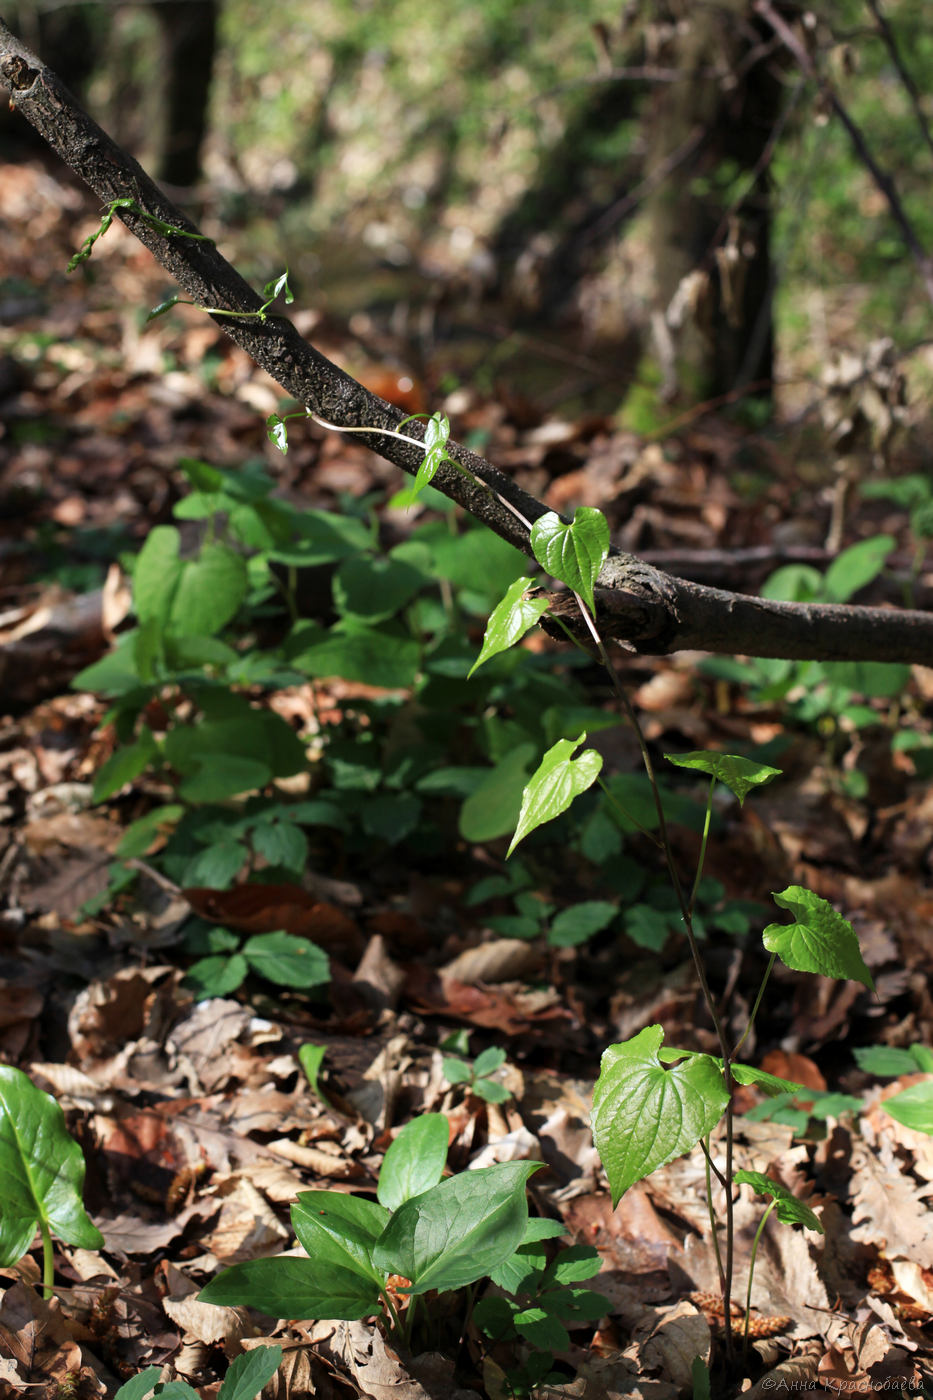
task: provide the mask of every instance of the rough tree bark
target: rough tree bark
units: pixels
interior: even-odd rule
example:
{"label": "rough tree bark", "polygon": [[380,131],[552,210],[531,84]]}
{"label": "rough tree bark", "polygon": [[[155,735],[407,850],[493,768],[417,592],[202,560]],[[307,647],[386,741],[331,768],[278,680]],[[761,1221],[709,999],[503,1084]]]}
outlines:
{"label": "rough tree bark", "polygon": [[[690,583],[663,572],[632,555],[614,549],[601,572],[595,594],[602,633],[641,653],[662,654],[685,648],[760,656],[804,659],[909,661],[933,664],[933,615],[917,611],[775,602]],[[217,325],[252,356],[298,403],[341,427],[397,428],[403,412],[373,395],[304,340],[285,316],[237,321],[235,313],[256,312],[262,301],[211,243],[160,234],[138,213],[127,208],[118,215],[195,302],[235,314],[215,318]],[[126,196],[155,218],[196,234],[196,227],[164,196],[139,165],[90,119],[60,80],[0,22],[0,77],[9,89],[12,103],[105,204]],[[439,469],[433,485],[530,557],[529,526],[548,510],[483,458],[452,442],[448,450],[473,479],[447,465]],[[394,438],[375,434],[354,437],[413,475],[422,458],[418,449]],[[567,596],[556,596],[553,609],[569,613]]]}

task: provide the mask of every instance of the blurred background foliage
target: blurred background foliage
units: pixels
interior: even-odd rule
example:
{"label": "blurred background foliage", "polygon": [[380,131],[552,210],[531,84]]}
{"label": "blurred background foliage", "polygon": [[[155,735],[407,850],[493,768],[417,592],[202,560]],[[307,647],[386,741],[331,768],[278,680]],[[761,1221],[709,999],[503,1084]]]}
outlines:
{"label": "blurred background foliage", "polygon": [[[321,313],[405,340],[415,369],[447,342],[452,365],[466,378],[514,373],[522,389],[552,404],[628,410],[631,426],[648,429],[685,405],[724,395],[767,417],[776,394],[786,407],[835,350],[855,351],[886,335],[902,350],[925,339],[930,312],[899,228],[820,84],[808,78],[750,0],[580,0],[492,0],[434,6],[415,0],[384,4],[347,0],[169,0],[71,4],[11,0],[8,20],[84,97],[98,119],[164,179],[259,285],[286,261],[301,302]],[[927,193],[933,152],[919,97],[933,87],[933,36],[923,0],[834,0],[811,13],[797,4],[775,3],[895,184],[922,247],[933,246],[933,215]],[[598,382],[572,398],[582,365],[599,364]]]}

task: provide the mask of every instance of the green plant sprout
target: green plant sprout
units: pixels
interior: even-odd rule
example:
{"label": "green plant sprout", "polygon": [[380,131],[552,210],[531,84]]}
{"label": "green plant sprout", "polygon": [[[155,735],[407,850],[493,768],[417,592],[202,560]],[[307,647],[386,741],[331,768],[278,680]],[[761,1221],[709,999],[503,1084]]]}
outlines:
{"label": "green plant sprout", "polygon": [[298,1051],[298,1059],[308,1081],[309,1086],[312,1092],[325,1106],[330,1107],[328,1100],[320,1085],[320,1072],[328,1046],[308,1042],[301,1045]]}
{"label": "green plant sprout", "polygon": [[[727,1354],[732,1357],[731,1300],[734,1248],[733,1205],[733,1085],[756,1082],[766,1093],[793,1092],[798,1087],[738,1063],[737,1052],[750,1032],[776,957],[790,968],[872,984],[851,925],[824,900],[796,885],[774,896],[775,902],[795,917],[790,925],[771,924],[763,932],[764,948],[772,953],[744,1032],[735,1045],[730,1045],[708,982],[693,921],[694,905],[702,877],[716,781],[724,783],[742,803],[752,787],[772,781],[780,771],[737,755],[700,752],[667,758],[678,765],[708,773],[710,780],[699,860],[688,895],[679,877],[668,835],[661,797],[647,745],[636,716],[612,666],[596,626],[594,587],[609,547],[608,526],[599,511],[578,511],[570,524],[553,515],[537,520],[530,539],[537,562],[571,589],[628,720],[636,734],[655,799],[658,832],[702,992],[722,1050],[721,1058],[679,1051],[662,1053],[663,1028],[650,1025],[630,1040],[606,1049],[594,1092],[593,1137],[608,1175],[614,1207],[630,1185],[703,1142],[709,1170],[724,1188],[726,1202],[725,1249],[721,1251],[715,1219],[712,1233],[723,1295]],[[561,814],[599,778],[603,758],[593,749],[578,752],[587,735],[583,730],[575,741],[563,739],[549,749],[524,789],[520,813],[508,854],[537,827]],[[528,616],[525,588],[513,588],[491,616],[480,657],[510,645],[537,619]],[[709,1148],[710,1134],[725,1119],[725,1170],[714,1165]],[[672,1069],[664,1061],[679,1060]]]}
{"label": "green plant sprout", "polygon": [[408,1122],[386,1151],[378,1180],[376,1201],[324,1189],[299,1193],[291,1212],[293,1229],[308,1258],[280,1257],[247,1261],[222,1272],[199,1293],[200,1301],[229,1306],[252,1306],[277,1316],[310,1319],[357,1319],[381,1313],[391,1335],[410,1346],[419,1298],[430,1292],[441,1293],[466,1288],[505,1264],[528,1237],[529,1221],[525,1186],[539,1162],[510,1162],[442,1179],[448,1150],[449,1122],[443,1114],[425,1114]]}
{"label": "green plant sprout", "polygon": [[747,1353],[754,1270],[760,1241],[769,1216],[773,1211],[781,1222],[790,1225],[799,1224],[816,1233],[825,1234],[824,1229],[819,1219],[809,1207],[781,1184],[774,1181],[763,1173],[741,1169],[735,1172],[733,1179],[736,1185],[748,1184],[756,1194],[770,1199],[770,1203],[764,1212],[755,1234],[750,1254],[743,1341],[743,1351]]}
{"label": "green plant sprout", "polygon": [[284,293],[285,305],[292,305],[294,297],[288,284],[288,269],[284,273],[266,283],[263,289],[264,302],[261,307],[253,311],[232,310],[223,308],[205,306],[184,298],[179,294],[174,294],[151,309],[146,318],[147,323],[161,316],[179,304],[195,306],[213,316],[232,317],[239,319],[257,319],[264,324],[268,318],[268,308],[273,304],[280,294]]}
{"label": "green plant sprout", "polygon": [[[275,1373],[282,1359],[282,1347],[276,1344],[249,1349],[233,1360],[217,1393],[217,1400],[254,1400]],[[161,1366],[151,1366],[140,1372],[122,1385],[116,1393],[113,1400],[146,1400],[151,1394],[158,1400],[198,1400],[198,1391],[184,1381],[160,1382]]]}
{"label": "green plant sprout", "polygon": [[188,968],[184,984],[194,990],[198,1001],[228,995],[239,988],[251,972],[276,985],[304,990],[327,985],[330,980],[328,955],[309,939],[280,930],[251,936],[244,941],[235,933],[225,928],[198,923],[185,937],[183,944],[185,951],[204,954]]}
{"label": "green plant sprout", "polygon": [[86,1166],[79,1146],[68,1133],[61,1107],[50,1095],[38,1089],[24,1072],[12,1066],[0,1066],[0,1267],[11,1267],[28,1251],[38,1227],[43,1246],[42,1289],[45,1299],[53,1296],[53,1233],[69,1245],[91,1250],[102,1249],[105,1239],[89,1218],[81,1201]]}
{"label": "green plant sprout", "polygon": [[442,1062],[442,1070],[449,1084],[453,1085],[464,1084],[467,1092],[489,1103],[504,1103],[511,1097],[511,1093],[505,1086],[492,1077],[506,1061],[506,1051],[499,1047],[492,1046],[481,1052],[471,1064],[456,1056],[445,1056]]}
{"label": "green plant sprout", "polygon": [[95,243],[109,230],[118,209],[126,209],[136,214],[160,234],[167,237],[183,237],[196,241],[215,242],[206,235],[198,234],[169,223],[146,211],[132,197],[124,196],[112,200],[106,207],[99,228],[84,241],[81,248],[70,260],[66,268],[69,273],[90,258]]}

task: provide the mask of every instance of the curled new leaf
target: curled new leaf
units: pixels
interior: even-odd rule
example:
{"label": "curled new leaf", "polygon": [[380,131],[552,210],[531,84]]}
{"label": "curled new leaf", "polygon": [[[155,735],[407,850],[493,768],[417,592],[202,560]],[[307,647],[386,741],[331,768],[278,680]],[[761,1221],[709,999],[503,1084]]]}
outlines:
{"label": "curled new leaf", "polygon": [[739,756],[706,750],[680,754],[665,753],[664,758],[676,766],[703,772],[725,784],[742,805],[751,788],[771,782],[782,770]]}
{"label": "curled new leaf", "polygon": [[823,1234],[825,1229],[812,1210],[784,1186],[760,1172],[745,1170],[740,1170],[735,1173],[735,1184],[748,1184],[756,1194],[770,1198],[775,1201],[774,1211],[780,1221],[786,1224],[802,1224],[808,1229]]}

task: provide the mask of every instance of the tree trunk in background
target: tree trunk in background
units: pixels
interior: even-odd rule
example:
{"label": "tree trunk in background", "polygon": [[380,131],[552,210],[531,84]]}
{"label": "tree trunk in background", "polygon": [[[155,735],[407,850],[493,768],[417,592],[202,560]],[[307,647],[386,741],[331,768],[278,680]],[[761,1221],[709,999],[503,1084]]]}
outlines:
{"label": "tree trunk in background", "polygon": [[217,38],[218,0],[162,0],[151,7],[159,23],[162,37],[166,119],[158,176],[162,181],[179,186],[190,186],[199,180],[202,142],[206,133],[211,80]]}
{"label": "tree trunk in background", "polygon": [[772,310],[774,275],[770,254],[771,206],[768,147],[781,114],[783,90],[773,55],[748,0],[723,0],[717,5],[697,5],[694,0],[667,0],[659,6],[660,63],[683,70],[684,81],[656,88],[649,108],[646,174],[676,164],[674,174],[660,182],[646,203],[657,295],[656,341],[666,379],[665,396],[698,401],[748,386],[750,394],[770,399],[774,349]]}

